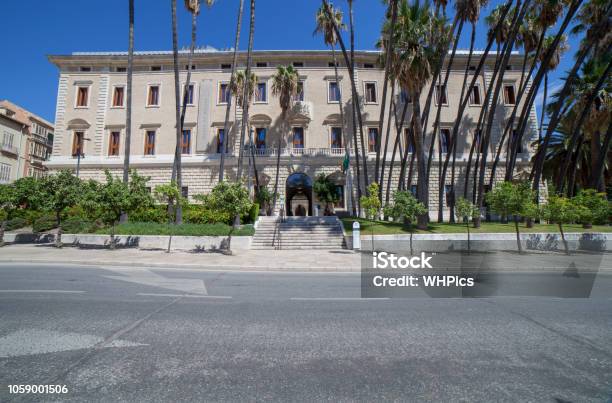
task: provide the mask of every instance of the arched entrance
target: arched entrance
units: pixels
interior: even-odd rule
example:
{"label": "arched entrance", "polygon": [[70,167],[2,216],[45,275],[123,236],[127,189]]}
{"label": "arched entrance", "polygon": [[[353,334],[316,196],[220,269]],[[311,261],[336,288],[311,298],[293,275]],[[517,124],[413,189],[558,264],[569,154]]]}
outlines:
{"label": "arched entrance", "polygon": [[288,216],[304,215],[312,216],[312,181],[310,177],[303,173],[293,173],[287,178],[286,185],[286,211]]}

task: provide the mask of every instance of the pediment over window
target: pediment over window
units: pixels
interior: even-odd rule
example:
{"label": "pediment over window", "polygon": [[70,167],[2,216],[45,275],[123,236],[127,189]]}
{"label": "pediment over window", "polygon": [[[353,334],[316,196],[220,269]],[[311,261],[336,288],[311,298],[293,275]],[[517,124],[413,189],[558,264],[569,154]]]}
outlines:
{"label": "pediment over window", "polygon": [[88,129],[91,125],[86,121],[82,119],[78,118],[77,119],[73,119],[68,122],[66,127],[70,130],[74,130],[81,129],[81,130]]}
{"label": "pediment over window", "polygon": [[253,115],[250,119],[250,123],[253,124],[264,125],[268,126],[272,124],[272,120],[268,115],[262,114],[255,114],[257,115]]}
{"label": "pediment over window", "polygon": [[324,119],[323,124],[338,124],[341,122],[340,115],[341,114],[330,114]]}

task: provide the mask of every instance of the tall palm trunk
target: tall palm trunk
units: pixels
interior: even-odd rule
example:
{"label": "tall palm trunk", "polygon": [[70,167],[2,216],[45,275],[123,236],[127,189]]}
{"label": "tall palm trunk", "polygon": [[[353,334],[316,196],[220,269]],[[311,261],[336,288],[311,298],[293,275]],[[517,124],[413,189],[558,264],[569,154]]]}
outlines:
{"label": "tall palm trunk", "polygon": [[337,39],[342,51],[343,56],[347,65],[352,66],[348,69],[352,94],[352,103],[356,114],[359,127],[360,137],[360,141],[362,149],[363,169],[363,177],[365,189],[367,189],[369,180],[367,166],[367,150],[364,143],[363,120],[359,104],[358,92],[355,84],[354,67],[354,44],[353,21],[351,2],[349,2],[350,12],[351,49],[351,55],[350,60],[343,40],[341,34],[333,16],[328,1],[326,0],[322,0],[323,6],[324,9],[333,26]]}
{"label": "tall palm trunk", "polygon": [[[277,146],[277,154],[276,169],[274,189],[272,206],[275,208],[278,197],[278,188],[280,168],[280,161],[282,146],[282,140],[286,133],[286,115],[287,111],[282,109],[281,114],[281,129],[278,137]],[[284,206],[280,206],[281,210]]]}
{"label": "tall palm trunk", "polygon": [[393,111],[395,92],[395,82],[393,79],[391,85],[392,85],[391,96],[391,101],[389,107],[389,112],[387,118],[387,124],[385,136],[385,143],[382,158],[382,164],[379,178],[380,184],[379,193],[381,197],[381,203],[382,201],[382,192],[384,189],[384,179],[386,160],[388,149],[389,141],[391,130],[391,122],[393,115]]}
{"label": "tall palm trunk", "polygon": [[[250,22],[249,41],[247,55],[247,63],[245,71],[245,76],[243,104],[242,106],[243,110],[241,129],[240,133],[238,162],[237,171],[237,180],[241,180],[243,167],[245,131],[249,123],[249,107],[250,103],[249,90],[250,85],[249,82],[251,78],[251,69],[255,21],[255,0],[251,0],[250,7]],[[239,220],[239,215],[236,219]]]}
{"label": "tall palm trunk", "polygon": [[605,187],[605,184],[603,180],[605,164],[609,151],[612,138],[612,121],[608,126],[601,151],[598,159],[592,173],[591,182],[592,187],[601,191],[602,187]]}
{"label": "tall palm trunk", "polygon": [[[228,98],[226,108],[224,124],[224,134],[220,159],[219,176],[219,182],[224,181],[225,157],[229,134],[229,127],[228,123],[231,110],[233,96],[230,91]],[[244,4],[244,0],[239,0],[239,6],[236,27],[235,43],[234,47],[229,88],[232,89],[236,78],[235,76],[237,60],[237,56],[239,45],[242,19]],[[233,128],[237,125],[236,118],[234,120]]]}
{"label": "tall palm trunk", "polygon": [[[346,176],[345,184],[347,191],[351,196],[352,203],[351,204],[354,211],[355,209],[353,191],[350,187],[351,183],[349,179],[350,173],[350,161],[349,136],[344,134],[346,133],[345,127],[344,110],[343,111],[344,106],[342,98],[342,91],[339,91],[339,111],[340,117],[341,135],[342,141],[344,146],[345,154],[349,160]],[[338,63],[335,48],[335,44],[331,42],[331,49],[334,66],[335,81],[340,89],[339,77],[338,72]]]}
{"label": "tall palm trunk", "polygon": [[[391,56],[393,51],[394,41],[394,31],[397,18],[398,0],[391,0],[391,4],[390,4],[392,11],[390,33],[387,43],[383,88],[379,120],[378,135],[376,139],[376,148],[375,173],[375,182],[379,184],[383,180],[382,176],[384,172],[384,161],[382,171],[379,172],[381,155],[381,137],[383,134],[383,126],[386,109],[386,105],[387,91],[389,79]],[[383,187],[382,184],[379,188],[379,193],[378,197],[382,202],[382,195]],[[385,145],[385,157],[386,155],[388,140],[388,136],[387,134]],[[395,90],[393,85],[392,92]]]}
{"label": "tall palm trunk", "polygon": [[[351,107],[352,111],[351,115],[352,123],[356,166],[357,182],[357,191],[358,213],[360,216],[361,212],[361,197],[363,193],[362,188],[362,179],[359,158],[359,147],[357,129],[358,131],[358,125],[356,117],[358,110],[358,104],[356,105],[352,96]],[[347,0],[349,9],[349,21],[350,43],[350,59],[347,64],[347,69],[349,72],[349,76],[354,73],[354,25],[353,0]],[[363,148],[363,132],[360,130],[361,144]],[[367,172],[365,175],[366,178],[363,183],[365,183],[367,189]],[[362,147],[362,153],[367,153]]]}
{"label": "tall palm trunk", "polygon": [[[417,165],[418,177],[417,186],[418,200],[426,206],[429,206],[428,181],[423,141],[423,134],[421,118],[420,103],[420,92],[416,91],[411,95],[413,102],[414,132],[413,138],[415,151],[417,158]],[[429,212],[419,215],[417,221],[419,229],[427,229],[429,217]]]}
{"label": "tall palm trunk", "polygon": [[[180,121],[180,92],[178,50],[177,24],[176,9],[176,0],[171,0],[172,26],[173,57],[175,96],[176,139],[175,155],[174,159],[172,180],[175,182],[180,192],[182,188],[182,177],[181,172],[182,168],[181,163],[181,153],[182,133]],[[176,208],[174,212],[176,224],[182,224],[182,208],[180,198],[178,198],[176,204]]]}
{"label": "tall palm trunk", "polygon": [[[405,117],[407,110],[408,103],[406,101],[403,108],[400,120],[396,122],[396,136],[394,146],[390,163],[388,176],[386,193],[385,204],[388,204],[391,191],[391,184],[396,153],[399,148],[400,159],[403,159],[403,155],[401,147],[401,142],[402,128],[404,123]],[[396,113],[396,103],[393,100],[392,102],[394,117]]]}
{"label": "tall palm trunk", "polygon": [[[185,84],[183,91],[183,96],[182,107],[180,117],[180,123],[181,133],[183,133],[184,128],[184,124],[188,100],[189,88],[191,77],[192,66],[193,56],[195,49],[196,40],[197,24],[197,13],[192,12],[192,24],[191,37],[190,50],[188,56],[187,72]],[[180,152],[182,153],[182,139],[181,142],[181,148]]]}
{"label": "tall palm trunk", "polygon": [[[132,101],[132,87],[133,65],[134,43],[134,0],[129,0],[129,29],[128,52],[127,78],[126,89],[126,121],[125,132],[124,153],[123,176],[123,182],[128,184],[129,178],[131,135]],[[128,221],[128,213],[122,213],[120,221],[123,223]]]}
{"label": "tall palm trunk", "polygon": [[[441,177],[445,179],[449,162],[449,158],[452,153],[451,177],[450,186],[450,198],[449,202],[450,212],[449,210],[450,216],[449,220],[451,223],[455,223],[455,176],[458,135],[450,138],[450,149],[446,156]],[[475,32],[476,30],[475,23],[471,23],[471,29],[470,44],[467,62],[465,68],[461,94],[459,99],[462,100],[466,94],[466,90],[467,80],[469,72],[469,68],[473,54],[473,50],[475,41]],[[442,208],[442,204],[439,202],[439,217],[441,214]],[[470,95],[468,92],[467,94],[468,98]]]}
{"label": "tall palm trunk", "polygon": [[530,112],[536,97],[536,93],[540,86],[545,72],[546,72],[551,60],[555,53],[563,36],[565,31],[569,25],[583,0],[573,0],[560,27],[551,44],[548,48],[545,54],[526,99],[526,102],[521,113],[518,123],[517,135],[512,147],[512,152],[510,157],[509,170],[512,174],[516,161],[518,144],[521,144],[529,119]]}

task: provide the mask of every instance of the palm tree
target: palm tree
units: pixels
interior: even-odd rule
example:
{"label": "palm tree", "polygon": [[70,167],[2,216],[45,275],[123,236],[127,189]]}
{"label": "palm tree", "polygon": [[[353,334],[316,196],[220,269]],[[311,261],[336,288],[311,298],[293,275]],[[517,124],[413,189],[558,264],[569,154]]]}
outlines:
{"label": "palm tree", "polygon": [[[489,0],[460,0],[455,3],[455,8],[456,12],[454,25],[458,22],[457,32],[455,38],[443,83],[440,92],[444,91],[447,86],[456,51],[463,27],[466,22],[470,22],[472,26],[472,32],[468,62],[465,67],[463,89],[465,88],[473,47],[475,31],[475,25],[479,19],[481,7],[486,5]],[[438,143],[438,171],[439,175],[438,202],[438,222],[443,222],[443,201],[445,178],[445,172],[441,174],[442,170],[442,152],[441,148],[442,140],[440,136]],[[443,103],[439,100],[434,123],[434,129],[431,142],[429,159],[428,164],[429,166],[433,153],[433,146],[440,123],[441,111]],[[453,143],[453,139],[448,139],[447,162],[452,152]],[[451,211],[451,220],[454,220],[454,215]]]}
{"label": "palm tree", "polygon": [[[126,133],[124,149],[123,183],[128,183],[129,179],[130,156],[131,136],[132,101],[132,88],[133,66],[134,42],[134,0],[129,0],[129,28],[128,51],[127,80],[126,87]],[[121,222],[127,222],[128,218],[127,213],[123,213],[121,217]]]}
{"label": "palm tree", "polygon": [[[172,26],[173,59],[174,75],[175,97],[176,139],[175,152],[171,183],[175,183],[180,191],[182,188],[182,177],[181,173],[182,169],[181,162],[181,158],[182,130],[180,122],[180,115],[181,113],[180,98],[179,68],[178,51],[177,21],[176,10],[176,0],[171,0]],[[176,224],[182,224],[182,206],[181,206],[180,198],[177,200],[174,215]],[[170,204],[168,209],[171,209]]]}
{"label": "palm tree", "polygon": [[[338,72],[338,63],[335,48],[337,41],[337,37],[332,24],[323,6],[321,6],[317,12],[315,17],[316,23],[314,34],[322,34],[326,45],[330,46],[333,60],[334,67],[335,81],[340,89],[340,82]],[[349,158],[349,168],[350,164],[349,137],[345,133],[344,104],[342,100],[342,93],[339,89],[339,101],[338,99],[340,121],[346,158]],[[331,13],[339,30],[346,30],[346,25],[342,22],[343,15],[340,9],[334,9],[330,3]],[[349,186],[349,181],[346,183],[349,194],[353,194]],[[347,178],[349,178],[350,172],[347,172]],[[354,204],[352,209],[356,212]]]}
{"label": "palm tree", "polygon": [[281,110],[281,129],[278,136],[276,174],[275,179],[273,202],[272,206],[275,206],[278,194],[278,187],[280,164],[280,160],[282,140],[286,133],[287,113],[296,95],[299,81],[299,75],[297,70],[292,65],[284,66],[277,66],[277,72],[272,78],[272,93],[278,97]]}
{"label": "palm tree", "polygon": [[[248,97],[245,97],[243,101],[243,105],[241,105],[243,110],[239,144],[239,151],[237,171],[237,180],[241,180],[242,175],[243,163],[244,147],[245,131],[249,121],[249,108]],[[255,14],[255,0],[251,0],[250,7],[249,43],[247,53],[247,61],[245,73],[245,77],[250,77],[251,69],[254,36]],[[236,221],[239,221],[239,216],[237,216]],[[245,86],[247,83],[245,80]]]}
{"label": "palm tree", "polygon": [[[234,44],[233,55],[231,70],[230,84],[229,86],[231,92],[235,82],[235,75],[237,60],[237,56],[239,45],[244,2],[244,0],[239,0],[239,4],[238,15],[236,25],[235,46]],[[224,124],[224,133],[220,158],[219,177],[219,182],[224,181],[225,157],[229,133],[228,122],[232,104],[231,102],[232,98],[230,91],[226,108]],[[236,105],[242,105],[238,101]],[[238,123],[234,120],[234,126]]]}
{"label": "palm tree", "polygon": [[[427,207],[428,203],[428,180],[426,172],[426,163],[423,142],[423,135],[420,105],[420,97],[424,87],[432,75],[432,68],[436,62],[437,51],[430,46],[432,30],[439,21],[432,13],[428,3],[422,4],[417,0],[406,7],[407,14],[400,33],[397,44],[400,63],[398,67],[398,79],[401,87],[409,94],[412,101],[413,128],[414,132],[413,138],[417,162],[418,179],[417,186],[417,197]],[[427,229],[428,213],[418,216],[418,228]]]}
{"label": "palm tree", "polygon": [[[548,78],[549,72],[555,70],[559,64],[561,57],[569,48],[566,37],[564,35],[556,48],[553,52],[553,56],[549,61],[547,66],[545,66],[546,70],[544,77],[543,98],[541,119],[538,133],[538,137],[542,139],[542,132],[547,102],[548,90]],[[551,46],[554,38],[549,36],[545,40],[543,45],[546,50]],[[540,52],[540,57],[542,54]]]}

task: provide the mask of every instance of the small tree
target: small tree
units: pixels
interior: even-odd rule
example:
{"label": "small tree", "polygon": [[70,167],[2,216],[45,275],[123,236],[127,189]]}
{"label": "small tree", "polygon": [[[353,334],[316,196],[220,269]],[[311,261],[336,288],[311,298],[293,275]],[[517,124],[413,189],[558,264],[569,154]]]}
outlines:
{"label": "small tree", "polygon": [[417,219],[418,216],[427,213],[427,209],[424,204],[420,202],[413,196],[411,192],[405,191],[395,191],[393,198],[393,203],[389,205],[385,206],[384,212],[385,216],[392,217],[394,221],[403,221],[405,225],[407,223],[410,234],[410,254],[413,255],[413,224]]}
{"label": "small tree", "polygon": [[272,194],[266,186],[260,186],[257,190],[255,197],[255,199],[267,215],[271,215],[270,203],[272,199]]}
{"label": "small tree", "polygon": [[[313,184],[313,190],[316,195],[318,200],[325,203],[325,214],[328,214],[332,212],[333,205],[339,201],[339,195],[336,189],[336,185],[324,174],[320,174],[316,179]],[[331,204],[332,208],[329,208]]]}
{"label": "small tree", "polygon": [[80,200],[82,196],[82,184],[81,180],[73,175],[71,171],[67,170],[62,170],[56,174],[45,177],[41,182],[41,190],[42,204],[43,208],[52,212],[55,214],[57,226],[57,234],[55,238],[55,246],[61,249],[62,245],[61,238],[62,233],[61,222],[61,215],[64,210],[77,204]]}
{"label": "small tree", "polygon": [[10,185],[0,185],[0,247],[4,246],[4,235],[6,228],[6,222],[7,222],[10,210],[15,207],[16,195],[14,186]]}
{"label": "small tree", "polygon": [[374,250],[374,221],[380,216],[381,206],[381,202],[378,197],[379,186],[375,181],[368,186],[368,192],[367,196],[362,196],[360,199],[361,207],[365,212],[367,218],[373,221],[371,224],[372,250]]}
{"label": "small tree", "polygon": [[39,210],[42,208],[44,200],[44,193],[41,185],[44,183],[44,179],[38,179],[31,177],[24,177],[16,180],[13,184],[15,195],[15,204],[20,207],[26,208],[30,210]]}
{"label": "small tree", "polygon": [[487,201],[493,211],[502,216],[513,216],[515,227],[517,243],[519,253],[522,253],[522,248],[520,240],[519,221],[519,217],[533,216],[537,210],[533,205],[534,196],[530,186],[529,182],[523,182],[516,184],[509,182],[501,182],[493,190],[486,195]]}
{"label": "small tree", "polygon": [[[180,202],[181,194],[175,181],[170,182],[172,183],[160,185],[155,188],[154,193],[155,197],[159,202],[168,206],[167,212],[168,220],[169,224],[176,224],[175,215],[177,204]],[[169,253],[171,248],[172,236],[172,230],[170,233],[167,250],[167,253]]]}
{"label": "small tree", "polygon": [[[231,183],[224,181],[216,185],[214,189],[208,194],[204,200],[208,207],[214,210],[222,211],[228,213],[230,217],[239,217],[249,213],[252,206],[249,196],[248,190],[244,187],[242,183],[238,182]],[[228,242],[228,252],[231,253],[231,241],[234,230],[238,228],[239,220],[234,220],[232,227],[230,230]]]}
{"label": "small tree", "polygon": [[115,249],[116,244],[115,239],[115,229],[116,223],[120,220],[122,213],[130,214],[143,206],[150,206],[151,202],[151,197],[144,187],[146,180],[143,183],[143,178],[139,176],[135,172],[131,172],[131,176],[132,182],[128,183],[123,182],[122,179],[113,177],[107,169],[105,172],[106,179],[106,183],[102,184],[96,183],[89,187],[89,190],[85,196],[82,204],[87,214],[94,219],[98,219],[106,225],[111,227],[110,242],[110,249]]}
{"label": "small tree", "polygon": [[472,202],[460,196],[457,200],[455,208],[455,213],[458,220],[463,220],[466,226],[467,231],[468,251],[468,255],[471,251],[470,227],[469,223],[471,219],[472,221],[479,213],[479,209]]}
{"label": "small tree", "polygon": [[563,229],[563,224],[574,222],[580,214],[580,210],[585,207],[577,206],[570,199],[556,194],[550,194],[545,205],[542,207],[542,214],[545,219],[549,221],[557,224],[564,244],[565,253],[569,255],[570,253]]}
{"label": "small tree", "polygon": [[594,189],[584,189],[579,192],[578,195],[573,198],[574,205],[584,207],[579,209],[580,214],[578,215],[577,220],[582,223],[584,228],[591,228],[593,224],[603,223],[607,220],[609,205],[606,199],[606,193],[599,193]]}

